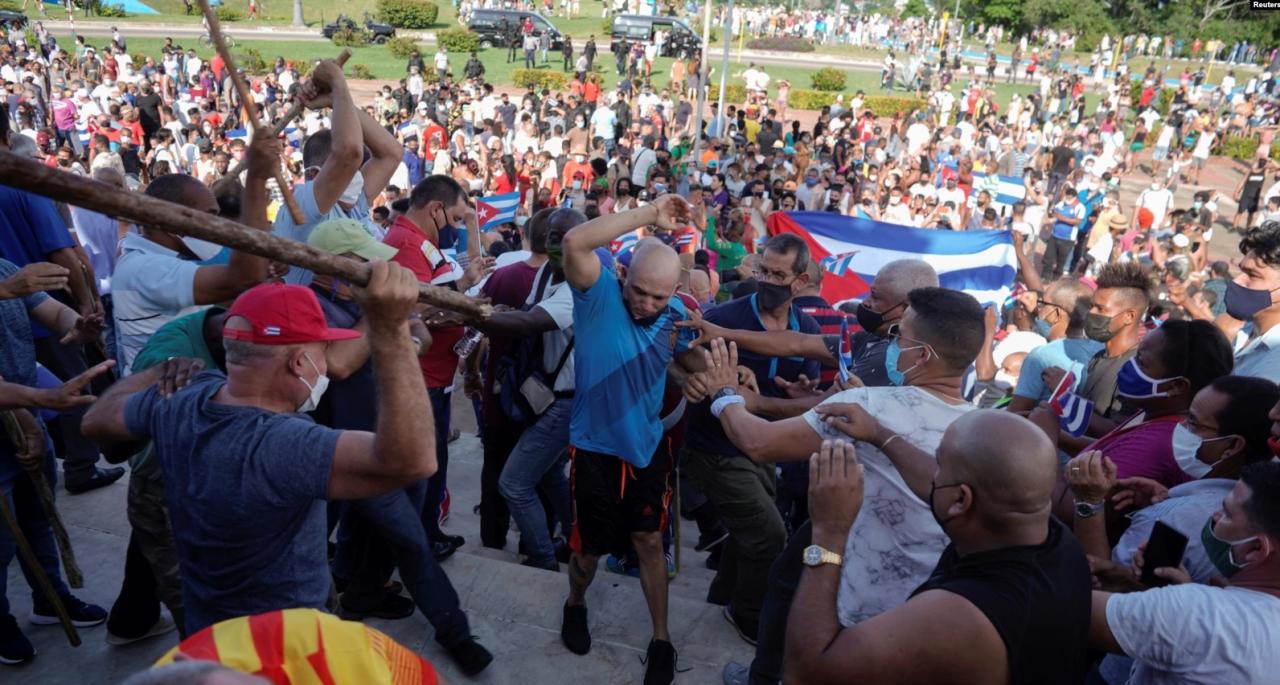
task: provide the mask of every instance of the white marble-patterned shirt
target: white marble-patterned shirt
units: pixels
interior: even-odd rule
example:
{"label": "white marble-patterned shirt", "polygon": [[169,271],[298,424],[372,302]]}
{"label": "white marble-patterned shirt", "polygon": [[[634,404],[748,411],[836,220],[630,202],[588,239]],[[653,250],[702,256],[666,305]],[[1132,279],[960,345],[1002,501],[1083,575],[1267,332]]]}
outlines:
{"label": "white marble-patterned shirt", "polygon": [[[949,541],[930,513],[928,504],[913,494],[894,465],[882,452],[866,442],[856,442],[857,455],[865,470],[863,505],[846,542],[837,614],[846,627],[902,605],[916,588],[927,579]],[[967,403],[952,405],[917,387],[873,387],[852,389],[835,394],[822,403],[858,403],[887,428],[920,449],[933,455],[949,425],[974,407]],[[844,439],[848,437],[822,423],[817,413],[811,410],[803,418],[824,439]]]}

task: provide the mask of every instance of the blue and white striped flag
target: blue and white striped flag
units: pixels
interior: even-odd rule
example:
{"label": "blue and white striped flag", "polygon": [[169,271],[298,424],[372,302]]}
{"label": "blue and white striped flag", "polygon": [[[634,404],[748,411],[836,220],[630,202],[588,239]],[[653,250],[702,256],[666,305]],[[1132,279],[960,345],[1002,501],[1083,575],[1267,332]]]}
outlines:
{"label": "blue and white striped flag", "polygon": [[1003,216],[1007,216],[1013,204],[1023,201],[1026,196],[1026,189],[1022,177],[990,175],[973,172],[973,188],[968,200],[970,207],[976,206],[977,196],[983,189],[992,195],[992,206]]}
{"label": "blue and white striped flag", "polygon": [[822,280],[822,296],[832,303],[864,296],[876,274],[886,263],[901,259],[919,259],[928,262],[937,272],[942,287],[965,291],[984,304],[1001,303],[1011,294],[1017,270],[1017,264],[1010,232],[1002,230],[982,231],[954,231],[921,229],[823,212],[775,212],[767,218],[769,236],[792,232],[806,241],[813,259],[821,261],[829,256],[852,254],[851,261],[843,276],[830,275]]}
{"label": "blue and white striped flag", "polygon": [[846,253],[824,257],[820,261],[820,265],[824,270],[833,274],[838,277],[843,277],[849,269],[857,252],[855,251]]}
{"label": "blue and white striped flag", "polygon": [[489,231],[505,223],[513,222],[519,204],[520,192],[512,192],[505,194],[480,198],[476,203],[476,209],[478,221],[481,231]]}
{"label": "blue and white striped flag", "polygon": [[1094,407],[1094,402],[1072,392],[1075,382],[1075,377],[1073,373],[1067,372],[1060,381],[1049,400],[1050,407],[1059,418],[1062,430],[1075,437],[1083,435],[1088,426]]}

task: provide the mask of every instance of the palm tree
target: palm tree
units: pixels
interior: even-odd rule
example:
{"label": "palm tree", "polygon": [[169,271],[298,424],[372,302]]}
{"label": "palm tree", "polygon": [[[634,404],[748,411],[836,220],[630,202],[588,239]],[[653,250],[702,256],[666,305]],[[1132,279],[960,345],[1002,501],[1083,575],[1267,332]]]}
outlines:
{"label": "palm tree", "polygon": [[302,6],[301,0],[293,0],[293,14],[292,25],[298,27],[302,27],[304,24]]}

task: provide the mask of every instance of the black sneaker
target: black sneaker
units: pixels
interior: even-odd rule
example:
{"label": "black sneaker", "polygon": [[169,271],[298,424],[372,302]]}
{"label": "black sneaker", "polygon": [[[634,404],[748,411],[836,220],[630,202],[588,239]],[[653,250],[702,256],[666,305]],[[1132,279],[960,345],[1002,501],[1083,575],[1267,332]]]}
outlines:
{"label": "black sneaker", "polygon": [[0,617],[0,664],[13,665],[23,664],[33,659],[36,654],[35,648],[18,627],[17,623],[12,615],[7,614]]}
{"label": "black sneaker", "polygon": [[[88,627],[100,624],[106,621],[109,615],[107,610],[101,607],[86,603],[71,595],[65,595],[61,599],[74,627]],[[33,608],[28,620],[34,625],[59,625],[60,621],[56,612],[51,608]]]}
{"label": "black sneaker", "polygon": [[644,685],[670,685],[674,679],[677,653],[672,644],[664,640],[654,639],[649,644],[644,662],[646,666]]}
{"label": "black sneaker", "polygon": [[576,606],[566,604],[564,607],[561,633],[562,641],[569,650],[575,654],[584,655],[589,652],[591,645],[591,638],[588,625],[588,613],[586,605]]}
{"label": "black sneaker", "polygon": [[438,562],[444,561],[453,555],[459,547],[447,541],[431,541],[430,544],[434,558]]}
{"label": "black sneaker", "polygon": [[742,639],[751,645],[756,646],[758,630],[758,624],[738,617],[733,610],[731,605],[724,605],[723,614],[726,619]]}
{"label": "black sneaker", "polygon": [[124,467],[114,467],[110,468],[95,468],[91,475],[73,482],[67,481],[64,488],[72,495],[82,494],[111,484],[118,480],[124,475],[125,471]]}
{"label": "black sneaker", "polygon": [[376,605],[365,607],[351,607],[345,601],[345,595],[339,601],[339,616],[345,620],[363,620],[369,618],[378,618],[392,620],[407,618],[414,613],[416,606],[413,601],[398,594],[386,593]]}
{"label": "black sneaker", "polygon": [[465,640],[445,649],[463,673],[468,676],[475,676],[484,670],[493,660],[493,655],[485,648],[476,641],[474,637],[469,637]]}

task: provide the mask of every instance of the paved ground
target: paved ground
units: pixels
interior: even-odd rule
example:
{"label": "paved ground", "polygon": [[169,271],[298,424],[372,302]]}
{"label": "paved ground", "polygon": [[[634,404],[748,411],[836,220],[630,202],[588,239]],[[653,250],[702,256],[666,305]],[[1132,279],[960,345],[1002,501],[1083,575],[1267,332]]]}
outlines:
{"label": "paved ground", "polygon": [[[481,550],[474,507],[478,500],[481,452],[469,403],[457,401],[453,414],[464,435],[451,445],[450,482],[454,506],[446,531],[465,536],[469,544],[443,565],[459,594],[475,634],[496,656],[493,666],[473,682],[527,685],[568,682],[624,684],[641,682],[644,670],[640,660],[651,634],[639,581],[606,572],[603,563],[588,596],[593,634],[592,652],[580,658],[564,649],[559,638],[560,610],[567,592],[567,575],[518,566],[513,551]],[[0,667],[0,682],[10,685],[57,685],[79,683],[114,683],[147,666],[176,643],[176,632],[125,648],[107,646],[104,625],[82,630],[83,646],[70,649],[60,628],[28,625],[25,619],[30,609],[30,595],[16,563],[8,570],[9,596],[20,625],[36,645],[39,656],[24,667]],[[712,573],[703,566],[704,556],[691,550],[698,533],[691,522],[683,522],[683,569],[671,585],[670,629],[680,653],[678,683],[718,684],[720,668],[729,659],[750,660],[751,650],[722,618],[719,607],[703,602]],[[119,590],[129,527],[124,515],[125,480],[107,488],[72,498],[59,491],[59,507],[69,528],[80,566],[85,570],[86,587],[76,595],[109,608]],[[419,612],[406,620],[369,622],[431,660],[451,682],[471,682],[456,671],[432,639],[432,629]],[[519,534],[512,531],[507,548],[514,549]]]}

